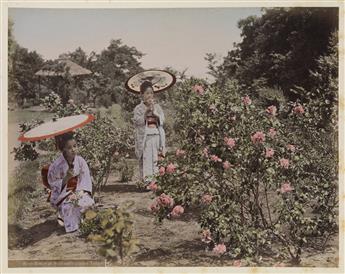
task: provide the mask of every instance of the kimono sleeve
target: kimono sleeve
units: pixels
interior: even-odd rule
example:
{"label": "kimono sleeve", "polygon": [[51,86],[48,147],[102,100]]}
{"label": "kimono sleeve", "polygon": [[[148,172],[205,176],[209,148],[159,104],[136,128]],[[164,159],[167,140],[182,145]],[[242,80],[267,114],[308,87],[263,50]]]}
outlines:
{"label": "kimono sleeve", "polygon": [[48,177],[48,182],[51,188],[51,194],[50,201],[53,206],[55,206],[57,199],[61,192],[62,183],[63,179],[61,178],[59,170],[55,165],[52,165],[49,167],[47,179]]}
{"label": "kimono sleeve", "polygon": [[85,160],[81,157],[80,158],[79,162],[80,164],[80,169],[79,178],[76,190],[78,191],[81,190],[87,191],[91,193],[92,193],[92,182],[90,172],[88,165]]}
{"label": "kimono sleeve", "polygon": [[141,108],[141,105],[137,105],[139,106],[136,106],[134,110],[134,114],[133,121],[135,126],[145,126],[145,117],[143,108]]}

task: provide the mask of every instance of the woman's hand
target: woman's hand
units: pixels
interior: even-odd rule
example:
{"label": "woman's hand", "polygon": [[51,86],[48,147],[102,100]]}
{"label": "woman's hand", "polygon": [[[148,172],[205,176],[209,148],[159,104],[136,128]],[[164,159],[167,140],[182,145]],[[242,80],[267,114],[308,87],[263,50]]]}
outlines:
{"label": "woman's hand", "polygon": [[70,170],[69,168],[63,180],[66,182],[73,177],[74,177],[74,170],[70,168]]}

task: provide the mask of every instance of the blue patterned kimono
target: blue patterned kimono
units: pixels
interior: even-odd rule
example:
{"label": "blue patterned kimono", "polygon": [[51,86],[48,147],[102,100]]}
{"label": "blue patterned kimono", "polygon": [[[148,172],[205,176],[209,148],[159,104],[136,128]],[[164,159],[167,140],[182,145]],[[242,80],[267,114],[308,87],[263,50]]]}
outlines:
{"label": "blue patterned kimono", "polygon": [[145,119],[145,113],[147,109],[146,105],[142,102],[135,107],[133,120],[135,127],[135,152],[139,162],[140,175],[141,179],[149,178],[154,174],[158,172],[157,162],[158,158],[158,152],[160,151],[165,154],[166,150],[165,143],[165,132],[163,126],[165,118],[162,109],[159,104],[154,104],[153,113],[157,116],[159,120],[159,124],[157,128],[149,128]]}
{"label": "blue patterned kimono", "polygon": [[[64,222],[66,232],[70,232],[78,230],[81,218],[81,213],[94,204],[94,201],[89,193],[92,193],[92,183],[89,169],[85,160],[80,156],[75,156],[73,164],[74,164],[74,175],[78,177],[77,186],[75,193],[78,199],[71,199],[74,196],[72,191],[67,191],[65,187],[61,192],[61,188],[63,179],[66,175],[69,168],[68,164],[63,155],[62,155],[54,161],[50,166],[48,172],[48,182],[51,187],[51,196],[50,201],[53,207],[57,208]],[[60,205],[58,205],[59,201],[67,196]]]}

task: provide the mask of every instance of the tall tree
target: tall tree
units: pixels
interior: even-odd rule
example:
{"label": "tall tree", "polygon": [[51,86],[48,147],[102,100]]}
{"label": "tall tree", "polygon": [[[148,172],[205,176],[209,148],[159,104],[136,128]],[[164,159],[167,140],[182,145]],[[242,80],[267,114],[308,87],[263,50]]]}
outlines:
{"label": "tall tree", "polygon": [[[275,87],[283,90],[286,96],[294,98],[296,94],[290,91],[295,85],[300,86],[308,90],[313,87],[314,83],[309,73],[310,70],[314,70],[317,66],[317,58],[325,53],[327,50],[329,38],[333,31],[337,31],[338,25],[338,8],[311,8],[281,8],[265,9],[263,15],[259,17],[251,16],[238,22],[238,25],[241,30],[242,42],[235,45],[235,49],[229,52],[222,64],[218,68],[220,72],[218,80],[235,77],[242,83],[251,86],[255,85],[264,86]],[[303,97],[303,94],[297,94],[297,97]]]}

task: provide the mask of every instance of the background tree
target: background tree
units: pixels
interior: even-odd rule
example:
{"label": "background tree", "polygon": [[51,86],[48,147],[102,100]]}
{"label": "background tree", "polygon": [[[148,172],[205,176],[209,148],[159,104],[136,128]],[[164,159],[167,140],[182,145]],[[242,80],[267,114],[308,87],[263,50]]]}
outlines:
{"label": "background tree", "polygon": [[235,78],[248,87],[249,92],[265,86],[282,90],[285,96],[292,100],[299,98],[303,99],[306,94],[292,92],[291,89],[296,85],[308,90],[314,86],[314,82],[309,75],[309,70],[315,70],[317,66],[317,58],[327,52],[328,42],[332,32],[338,29],[338,8],[274,8],[272,9],[265,9],[263,15],[259,17],[251,16],[239,21],[238,26],[241,30],[242,42],[235,44],[235,49],[228,52],[222,63],[218,67],[212,64],[217,71],[216,76],[218,81],[223,85],[225,79]]}

